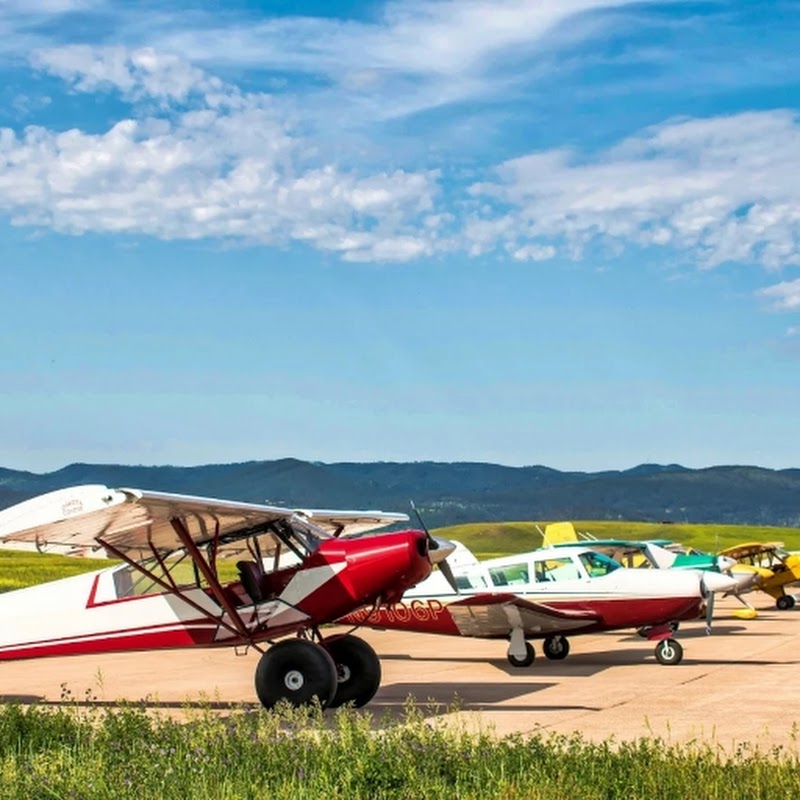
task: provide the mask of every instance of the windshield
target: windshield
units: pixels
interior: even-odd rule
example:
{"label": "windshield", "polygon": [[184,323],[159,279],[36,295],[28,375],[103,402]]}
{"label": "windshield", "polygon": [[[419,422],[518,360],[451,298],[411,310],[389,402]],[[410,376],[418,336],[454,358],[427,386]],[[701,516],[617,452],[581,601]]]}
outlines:
{"label": "windshield", "polygon": [[590,551],[580,554],[580,559],[583,565],[590,577],[598,577],[606,575],[615,570],[620,568],[620,564],[607,556],[600,553]]}

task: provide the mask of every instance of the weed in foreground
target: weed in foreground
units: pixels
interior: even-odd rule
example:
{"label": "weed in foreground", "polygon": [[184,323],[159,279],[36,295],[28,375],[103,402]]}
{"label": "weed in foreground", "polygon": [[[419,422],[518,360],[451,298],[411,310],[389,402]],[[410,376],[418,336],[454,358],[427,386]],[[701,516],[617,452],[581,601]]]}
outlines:
{"label": "weed in foreground", "polygon": [[578,734],[499,737],[429,720],[425,710],[408,703],[401,718],[376,718],[369,710],[278,707],[270,712],[243,706],[224,716],[209,708],[186,708],[183,720],[165,717],[139,703],[110,708],[78,701],[57,706],[0,706],[0,798],[116,798],[127,800],[202,798],[269,798],[300,800],[307,798],[426,798],[487,798],[553,800],[564,798],[668,798],[789,797],[795,794],[798,756],[778,748],[765,754],[743,747],[729,756],[708,743],[679,747],[655,738],[626,742],[589,743]]}

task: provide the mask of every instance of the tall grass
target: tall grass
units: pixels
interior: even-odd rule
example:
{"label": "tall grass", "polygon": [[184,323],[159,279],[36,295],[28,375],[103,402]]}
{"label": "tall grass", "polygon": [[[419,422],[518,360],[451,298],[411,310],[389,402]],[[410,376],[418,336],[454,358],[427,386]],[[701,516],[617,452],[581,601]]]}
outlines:
{"label": "tall grass", "polygon": [[793,797],[797,790],[798,753],[741,751],[726,755],[709,744],[679,747],[657,740],[595,744],[577,735],[497,738],[491,734],[425,722],[423,711],[409,704],[401,719],[375,719],[370,713],[346,708],[324,713],[317,708],[294,709],[286,706],[270,712],[242,707],[223,717],[210,710],[193,710],[182,720],[156,715],[135,704],[115,710],[69,703],[55,707],[7,705],[0,709],[0,798],[117,798],[124,800],[204,798],[273,798],[295,800],[306,798],[421,798],[472,798],[512,800],[519,798],[666,798]]}

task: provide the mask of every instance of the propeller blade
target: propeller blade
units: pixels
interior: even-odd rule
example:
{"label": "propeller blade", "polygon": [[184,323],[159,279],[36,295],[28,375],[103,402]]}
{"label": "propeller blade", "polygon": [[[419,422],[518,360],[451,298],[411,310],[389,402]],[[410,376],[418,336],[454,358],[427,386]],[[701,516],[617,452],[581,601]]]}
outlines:
{"label": "propeller blade", "polygon": [[429,552],[438,549],[438,544],[428,529],[424,522],[424,521],[413,500],[409,500],[411,507],[418,521],[421,528],[425,533],[428,543]]}
{"label": "propeller blade", "polygon": [[726,593],[736,588],[737,582],[730,574],[710,571],[703,571],[701,574],[701,593],[706,602],[706,632],[710,635],[712,622],[715,598],[716,593]]}
{"label": "propeller blade", "polygon": [[445,559],[438,564],[440,570],[456,594],[460,594],[460,590],[455,578],[455,577],[449,564]]}
{"label": "propeller blade", "polygon": [[710,635],[711,631],[713,616],[715,597],[715,592],[710,592],[706,600],[706,634]]}
{"label": "propeller blade", "polygon": [[425,524],[423,519],[413,500],[410,500],[411,507],[422,529],[426,535],[428,543],[428,556],[432,565],[438,566],[448,583],[457,595],[460,591],[451,568],[446,559],[455,549],[455,545],[447,540],[439,538],[433,537]]}

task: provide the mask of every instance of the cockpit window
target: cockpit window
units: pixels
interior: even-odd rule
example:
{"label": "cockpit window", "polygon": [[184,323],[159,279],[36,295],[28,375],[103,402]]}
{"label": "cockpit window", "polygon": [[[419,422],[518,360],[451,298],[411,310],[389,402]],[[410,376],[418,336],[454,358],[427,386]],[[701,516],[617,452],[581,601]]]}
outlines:
{"label": "cockpit window", "polygon": [[606,575],[622,566],[617,562],[605,555],[600,553],[590,551],[580,554],[579,558],[590,577],[598,577]]}
{"label": "cockpit window", "polygon": [[536,582],[545,582],[568,580],[577,580],[583,577],[574,561],[569,557],[551,558],[540,560],[534,562],[534,574]]}

